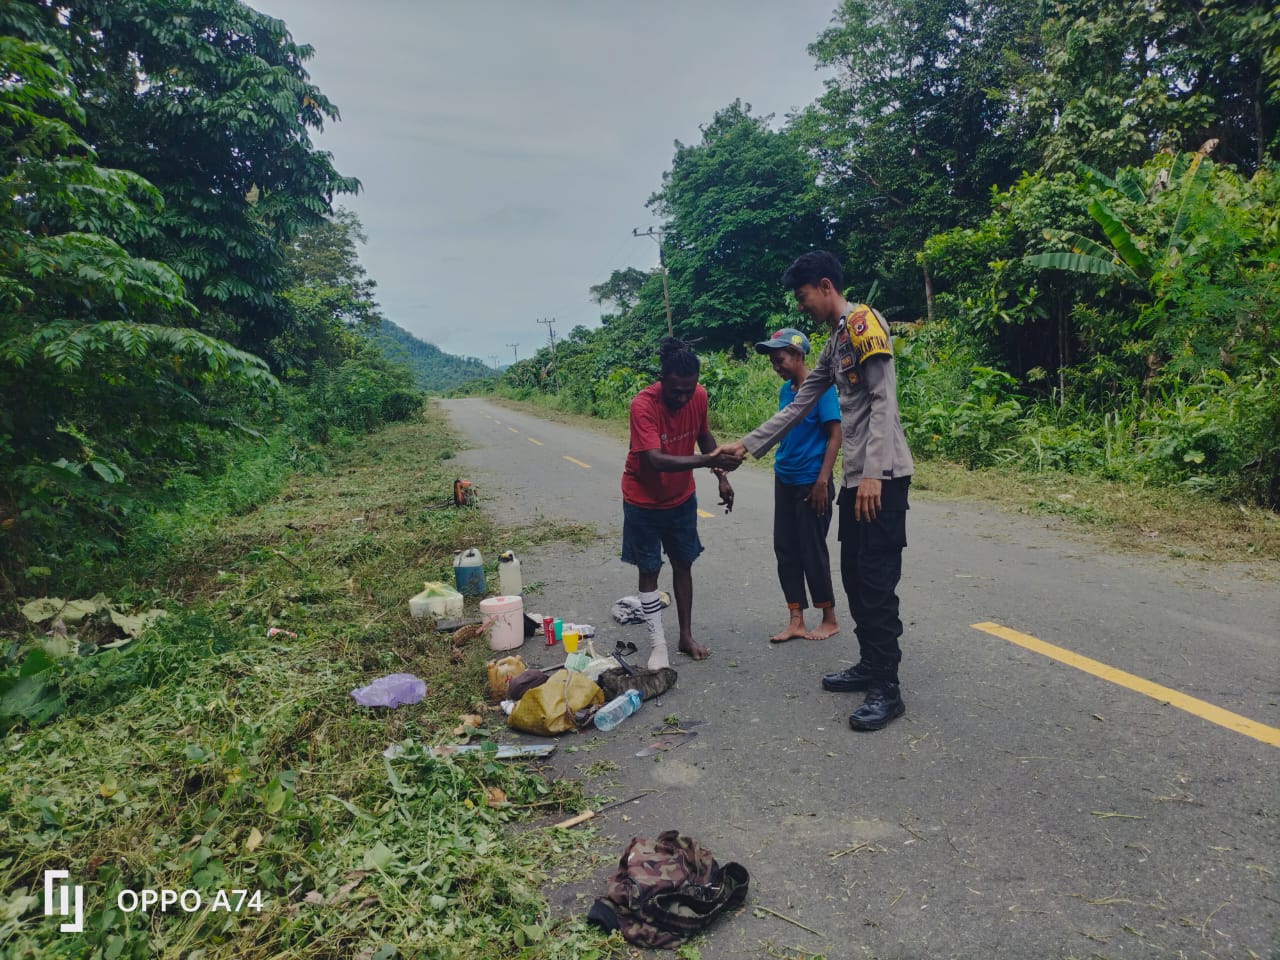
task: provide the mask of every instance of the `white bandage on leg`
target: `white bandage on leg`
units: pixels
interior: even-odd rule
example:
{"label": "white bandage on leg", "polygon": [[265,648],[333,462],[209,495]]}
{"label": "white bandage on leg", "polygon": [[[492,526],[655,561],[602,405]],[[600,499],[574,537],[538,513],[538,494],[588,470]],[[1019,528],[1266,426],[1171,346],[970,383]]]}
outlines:
{"label": "white bandage on leg", "polygon": [[661,669],[669,666],[669,654],[662,621],[662,604],[659,592],[639,592],[644,620],[648,629],[651,643],[651,648],[647,666],[651,670]]}

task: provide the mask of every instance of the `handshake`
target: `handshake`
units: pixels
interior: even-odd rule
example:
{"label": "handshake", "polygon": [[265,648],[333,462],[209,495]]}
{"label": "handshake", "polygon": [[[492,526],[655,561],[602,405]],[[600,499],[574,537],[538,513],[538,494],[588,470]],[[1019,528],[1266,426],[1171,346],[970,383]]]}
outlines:
{"label": "handshake", "polygon": [[740,442],[722,444],[706,455],[709,459],[708,466],[717,471],[732,471],[738,468],[745,458],[747,452],[745,446]]}

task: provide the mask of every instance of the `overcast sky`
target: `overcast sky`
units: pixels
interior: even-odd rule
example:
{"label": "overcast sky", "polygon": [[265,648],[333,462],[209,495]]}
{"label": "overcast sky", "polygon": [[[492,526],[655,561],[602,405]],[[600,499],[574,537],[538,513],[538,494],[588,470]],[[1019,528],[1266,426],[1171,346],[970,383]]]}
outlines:
{"label": "overcast sky", "polygon": [[284,20],[296,41],[316,47],[308,68],[316,85],[339,107],[342,119],[317,137],[317,147],[333,152],[338,171],[362,180],[362,193],[338,199],[360,216],[369,239],[360,253],[388,319],[447,352],[507,363],[546,344],[547,329],[535,320],[555,317],[558,338],[579,324],[596,327],[600,312],[586,291],[619,268],[656,266],[657,244],[631,235],[656,223],[645,204],[670,166],[676,140],[693,144],[715,112],[738,98],[780,123],[787,113],[811,103],[824,89],[807,47],[829,23],[837,0],[581,0],[247,0],[257,9]]}

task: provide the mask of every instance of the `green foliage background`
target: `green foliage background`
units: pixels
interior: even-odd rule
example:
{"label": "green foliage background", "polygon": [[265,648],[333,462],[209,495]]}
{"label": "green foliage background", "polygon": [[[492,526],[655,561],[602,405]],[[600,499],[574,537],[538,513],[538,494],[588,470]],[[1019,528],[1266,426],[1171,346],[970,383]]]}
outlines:
{"label": "green foliage background", "polygon": [[193,480],[217,476],[245,456],[245,443],[294,450],[410,416],[421,405],[420,389],[479,374],[478,365],[435,354],[441,379],[426,376],[429,361],[392,362],[373,282],[358,261],[361,226],[352,213],[332,206],[334,196],[359,189],[310,144],[309,133],[338,114],[302,69],[311,50],[294,44],[284,25],[235,1],[90,3],[13,2],[0,6],[0,56],[7,78],[0,90],[0,583],[0,596],[61,589],[90,580],[148,515],[179,503]]}
{"label": "green foliage background", "polygon": [[[679,144],[651,205],[661,218],[675,332],[698,343],[717,429],[736,438],[773,410],[776,384],[749,345],[780,325],[803,326],[776,281],[787,264],[805,249],[828,248],[843,257],[849,299],[873,301],[894,323],[904,424],[917,454],[1034,471],[1067,470],[1114,478],[1174,484],[1222,498],[1280,508],[1280,413],[1275,382],[1280,362],[1280,27],[1280,6],[1228,2],[1129,6],[1108,2],[939,3],[934,0],[845,0],[810,52],[835,73],[821,98],[780,125],[736,101],[714,115],[697,144]],[[498,390],[601,416],[624,416],[630,395],[656,377],[657,341],[667,331],[661,273],[620,269],[590,291],[606,311],[597,330],[583,330],[505,371]]]}

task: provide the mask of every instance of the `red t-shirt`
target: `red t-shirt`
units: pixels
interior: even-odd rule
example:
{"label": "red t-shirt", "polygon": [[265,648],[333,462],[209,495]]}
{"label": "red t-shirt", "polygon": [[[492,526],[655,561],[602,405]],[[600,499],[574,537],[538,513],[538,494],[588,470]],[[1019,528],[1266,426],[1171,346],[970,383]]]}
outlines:
{"label": "red t-shirt", "polygon": [[673,413],[661,401],[661,383],[655,383],[636,394],[630,405],[630,447],[621,483],[624,502],[644,508],[670,509],[683,503],[696,491],[692,470],[663,472],[654,470],[640,453],[649,450],[658,450],[668,455],[686,456],[695,454],[697,437],[709,431],[707,393],[700,384],[696,386],[692,399],[683,408]]}

